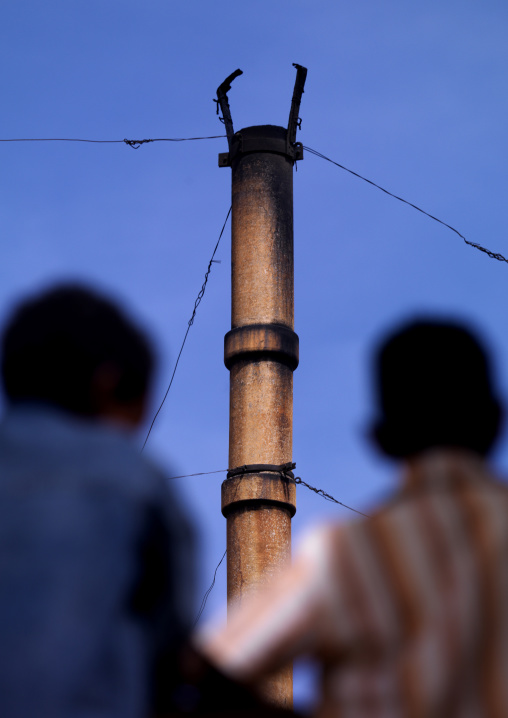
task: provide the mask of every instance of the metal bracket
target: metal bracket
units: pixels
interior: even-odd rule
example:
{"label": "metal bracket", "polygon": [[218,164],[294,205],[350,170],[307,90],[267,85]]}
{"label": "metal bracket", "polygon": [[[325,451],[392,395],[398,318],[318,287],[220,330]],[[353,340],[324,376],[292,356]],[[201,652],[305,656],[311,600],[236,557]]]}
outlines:
{"label": "metal bracket", "polygon": [[303,160],[304,157],[303,148],[303,147],[302,143],[298,142],[297,142],[295,143],[294,143],[292,148],[294,153],[294,161]]}
{"label": "metal bracket", "polygon": [[234,155],[238,153],[261,151],[273,152],[287,155],[293,162],[303,159],[303,145],[296,141],[296,134],[301,125],[299,114],[300,106],[308,69],[298,64],[292,63],[297,71],[293,93],[287,129],[285,137],[271,147],[269,141],[264,139],[261,145],[258,140],[250,139],[244,139],[239,132],[235,136],[227,93],[231,88],[231,84],[234,79],[244,73],[239,69],[235,70],[217,89],[217,113],[222,110],[222,117],[226,130],[229,152],[225,153],[219,153],[218,161],[219,167],[230,167]]}
{"label": "metal bracket", "polygon": [[[287,138],[287,153],[289,156],[296,142],[296,135],[297,129],[301,127],[301,121],[299,118],[299,111],[308,69],[294,62],[293,64],[297,71],[290,111],[288,123]],[[301,157],[297,156],[294,158],[297,160],[303,158],[303,150],[302,148]]]}
{"label": "metal bracket", "polygon": [[219,104],[222,112],[223,120],[225,125],[227,138],[229,147],[231,148],[231,144],[234,133],[233,124],[228,100],[227,93],[231,88],[231,84],[234,79],[243,73],[239,68],[231,74],[225,80],[217,89],[217,111],[218,113]]}

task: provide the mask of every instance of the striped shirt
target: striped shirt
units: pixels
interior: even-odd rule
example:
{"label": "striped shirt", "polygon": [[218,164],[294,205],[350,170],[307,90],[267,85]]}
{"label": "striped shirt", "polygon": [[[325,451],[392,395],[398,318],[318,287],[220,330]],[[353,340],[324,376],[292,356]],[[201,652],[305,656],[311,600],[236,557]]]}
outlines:
{"label": "striped shirt", "polygon": [[508,487],[496,480],[480,458],[464,451],[438,451],[427,453],[405,467],[402,490],[369,518],[342,525],[329,526],[310,533],[291,568],[278,582],[233,613],[226,627],[210,629],[199,638],[207,654],[229,675],[250,682],[299,655],[313,656],[321,666],[321,690],[315,714],[320,718],[400,717],[423,718],[506,718],[508,714]]}

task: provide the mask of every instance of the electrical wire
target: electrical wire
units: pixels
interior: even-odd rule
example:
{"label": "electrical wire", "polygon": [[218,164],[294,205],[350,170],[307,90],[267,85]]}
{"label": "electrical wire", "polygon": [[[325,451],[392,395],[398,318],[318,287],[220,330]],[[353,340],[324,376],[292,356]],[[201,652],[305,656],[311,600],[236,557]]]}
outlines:
{"label": "electrical wire", "polygon": [[171,480],[191,477],[207,475],[219,473],[224,473],[228,471],[228,469],[223,469],[225,470],[220,470],[205,472],[195,473],[187,475],[177,476],[168,477],[167,480]]}
{"label": "electrical wire", "polygon": [[141,453],[145,447],[155,422],[165,402],[171,388],[180,359],[184,347],[191,327],[193,325],[198,307],[203,298],[215,255],[219,246],[223,234],[228,220],[231,213],[232,207],[230,207],[223,225],[218,239],[214,249],[206,271],[204,281],[196,299],[191,317],[188,322],[187,329],[181,346],[177,358],[175,365],[168,387],[164,396],[151,423],[146,437],[142,447]]}
{"label": "electrical wire", "polygon": [[120,143],[133,147],[134,149],[138,149],[140,145],[155,142],[180,142],[223,138],[227,135],[220,135],[216,136],[191,137],[183,138],[160,138],[137,140],[131,140],[127,139],[119,140],[97,140],[77,138],[16,138],[0,139],[0,142],[77,142],[107,144]]}
{"label": "electrical wire", "polygon": [[[298,485],[301,485],[320,496],[326,500],[341,506],[366,518],[371,518],[370,516],[336,499],[331,495],[322,490],[312,486],[304,481],[300,477],[296,477],[292,480]],[[221,470],[218,470],[206,472],[201,472],[178,476],[168,477],[168,480],[187,478],[228,472],[230,469],[225,469]]]}
{"label": "electrical wire", "polygon": [[343,503],[339,501],[332,496],[321,489],[316,488],[303,481],[300,477],[296,477],[294,481],[298,484],[302,485],[318,495],[322,496],[326,500],[332,502],[341,506],[366,518],[371,518],[370,516],[355,509],[350,506]]}
{"label": "electrical wire", "polygon": [[[367,515],[339,501],[332,496],[321,489],[316,488],[303,481],[299,476],[294,479],[295,483],[304,486],[313,492],[327,500],[335,503],[366,518],[372,518]],[[213,579],[211,584],[204,595],[196,618],[194,624],[194,628],[200,619],[206,606],[207,601],[215,585],[218,570],[224,559],[227,553],[227,549],[226,549],[215,569]],[[170,477],[174,479],[191,477],[223,472],[228,470],[205,472],[176,477]]]}
{"label": "electrical wire", "polygon": [[304,150],[320,158],[329,162],[373,186],[390,196],[411,207],[428,217],[451,230],[461,238],[468,245],[486,254],[491,258],[508,263],[508,259],[501,254],[495,253],[479,244],[467,240],[465,236],[452,226],[405,199],[391,192],[374,182],[354,171],[331,159],[318,151],[306,146],[302,146]]}
{"label": "electrical wire", "polygon": [[[411,202],[391,192],[378,184],[328,157],[315,149],[302,145],[304,150],[320,158],[329,162],[373,186],[395,199],[409,206],[449,229],[460,237],[467,245],[476,249],[493,259],[508,263],[508,259],[501,254],[493,252],[480,244],[470,241],[457,229]],[[107,144],[125,144],[137,150],[141,145],[154,142],[181,142],[224,138],[227,135],[216,135],[214,136],[207,136],[180,138],[153,138],[138,140],[131,140],[126,138],[122,140],[96,140],[81,138],[0,138],[0,142],[77,142]]]}
{"label": "electrical wire", "polygon": [[195,627],[200,619],[203,612],[206,606],[207,600],[215,585],[216,578],[217,572],[225,557],[227,553],[227,548],[223,553],[222,557],[216,567],[211,585],[209,587],[205,593],[202,600],[197,616],[193,625]]}

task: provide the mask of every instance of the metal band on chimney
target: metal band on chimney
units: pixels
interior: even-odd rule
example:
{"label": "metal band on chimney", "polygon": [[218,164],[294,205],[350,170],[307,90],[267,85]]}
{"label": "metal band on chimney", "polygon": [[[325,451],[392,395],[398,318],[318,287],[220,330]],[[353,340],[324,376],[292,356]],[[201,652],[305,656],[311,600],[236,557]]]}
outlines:
{"label": "metal band on chimney", "polygon": [[303,159],[303,145],[298,142],[291,143],[288,138],[288,131],[284,128],[271,125],[266,125],[246,128],[232,135],[229,153],[219,153],[219,167],[229,167],[240,156],[248,154],[261,152],[281,155],[287,157],[292,163]]}
{"label": "metal band on chimney", "polygon": [[292,330],[282,325],[272,324],[256,324],[234,328],[225,335],[224,363],[229,370],[236,362],[246,359],[253,361],[272,360],[286,365],[293,371],[297,368],[299,361],[299,339],[297,334]]}
{"label": "metal band on chimney", "polygon": [[287,510],[291,518],[296,513],[296,500],[295,479],[292,470],[297,465],[291,462],[281,465],[273,465],[263,464],[245,465],[228,471],[227,480],[223,482],[221,493],[221,505],[222,513],[226,517],[234,510],[241,508],[253,510],[262,506],[274,506]]}

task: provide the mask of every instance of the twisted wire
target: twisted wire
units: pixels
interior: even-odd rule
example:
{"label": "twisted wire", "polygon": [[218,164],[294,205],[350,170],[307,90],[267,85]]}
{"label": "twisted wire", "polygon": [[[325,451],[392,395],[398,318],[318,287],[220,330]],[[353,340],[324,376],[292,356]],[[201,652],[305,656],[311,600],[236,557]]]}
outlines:
{"label": "twisted wire", "polygon": [[[298,477],[293,478],[288,475],[288,464],[285,465],[281,465],[281,470],[274,473],[279,473],[282,477],[295,482],[295,484],[303,486],[320,496],[326,500],[332,502],[358,514],[367,518],[371,518],[370,516],[336,499],[331,495],[322,490],[312,486]],[[187,478],[221,473],[225,473],[231,471],[228,469],[201,472],[178,476],[168,477],[168,480]]]}
{"label": "twisted wire", "polygon": [[196,299],[191,317],[189,320],[186,332],[178,354],[174,369],[168,386],[164,396],[158,408],[152,421],[142,447],[141,451],[143,451],[150,435],[156,420],[165,402],[171,388],[176,372],[190,329],[194,322],[197,310],[203,298],[214,259],[231,212],[232,207],[230,207],[223,225],[218,239],[214,249],[206,271],[204,281]]}
{"label": "twisted wire", "polygon": [[[291,479],[288,475],[288,468],[289,464],[281,465],[279,473],[281,477],[294,481],[296,484],[304,486],[313,492],[327,500],[339,505],[366,518],[371,518],[366,514],[361,512],[339,501],[323,490],[312,486],[298,477]],[[196,618],[194,624],[194,628],[199,621],[206,606],[207,601],[215,585],[217,572],[227,553],[226,549],[215,569],[212,582],[204,595]],[[224,472],[228,470],[220,470],[211,472],[205,472],[170,478],[185,478],[193,476],[199,476],[209,474]]]}
{"label": "twisted wire", "polygon": [[295,477],[294,481],[297,484],[302,485],[318,495],[322,496],[326,500],[332,502],[352,511],[366,518],[371,518],[370,516],[349,506],[344,503],[339,501],[332,496],[321,489],[312,486],[305,482],[299,477]]}
{"label": "twisted wire", "polygon": [[136,150],[143,144],[155,142],[179,142],[203,140],[215,139],[227,137],[224,135],[219,135],[217,136],[187,137],[188,138],[160,138],[137,140],[124,139],[122,140],[97,140],[77,138],[14,138],[0,139],[0,142],[78,142],[91,143],[108,144],[121,143],[131,147]]}
{"label": "twisted wire", "polygon": [[205,593],[202,600],[197,616],[193,625],[195,627],[200,619],[203,612],[206,606],[207,600],[215,585],[216,578],[217,572],[225,557],[227,553],[227,548],[223,553],[222,557],[216,567],[215,570],[212,582],[210,586]]}
{"label": "twisted wire", "polygon": [[321,153],[307,146],[303,146],[304,150],[320,158],[329,162],[373,186],[395,199],[409,206],[449,229],[460,237],[468,245],[489,256],[490,258],[508,263],[508,259],[501,254],[493,252],[479,244],[470,241],[460,232],[452,226],[405,199],[391,192],[374,182],[356,172],[333,160]]}
{"label": "twisted wire", "polygon": [[193,474],[177,476],[167,477],[167,480],[171,480],[185,478],[198,476],[209,475],[219,473],[224,473],[228,471],[228,469],[223,469],[225,470],[218,470],[206,472],[193,473]]}

